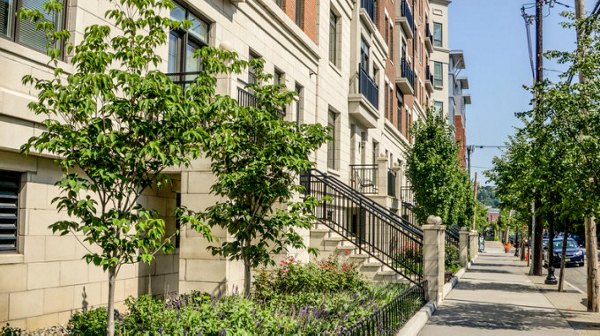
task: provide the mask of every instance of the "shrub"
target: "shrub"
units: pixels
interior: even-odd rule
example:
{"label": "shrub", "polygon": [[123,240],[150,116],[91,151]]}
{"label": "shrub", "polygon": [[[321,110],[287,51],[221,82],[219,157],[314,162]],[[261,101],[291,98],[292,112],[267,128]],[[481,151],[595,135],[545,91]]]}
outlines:
{"label": "shrub", "polygon": [[[86,311],[76,312],[70,319],[67,328],[70,335],[93,336],[106,334],[107,310],[105,307],[100,307]],[[120,330],[119,325],[118,314],[115,314],[115,330]]]}
{"label": "shrub", "polygon": [[454,273],[460,269],[461,268],[460,261],[459,251],[457,247],[453,245],[447,244],[445,246],[445,268],[446,272],[450,272]]}

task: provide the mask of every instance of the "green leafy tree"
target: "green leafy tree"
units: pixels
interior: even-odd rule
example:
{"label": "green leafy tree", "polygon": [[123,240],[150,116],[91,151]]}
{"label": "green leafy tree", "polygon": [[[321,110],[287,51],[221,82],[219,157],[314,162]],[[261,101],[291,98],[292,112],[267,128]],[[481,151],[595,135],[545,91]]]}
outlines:
{"label": "green leafy tree", "polygon": [[[112,0],[114,7],[104,14],[113,25],[93,25],[86,27],[81,40],[77,46],[66,44],[74,71],[66,74],[57,61],[58,49],[50,48],[49,54],[54,62],[55,70],[52,79],[36,78],[30,75],[23,77],[24,84],[31,85],[39,92],[37,100],[28,105],[37,114],[46,117],[42,134],[31,138],[21,149],[25,152],[49,153],[56,156],[56,161],[63,171],[62,179],[57,183],[62,193],[53,200],[58,209],[66,212],[71,219],[56,222],[50,226],[54,232],[64,235],[71,233],[83,236],[84,246],[91,246],[84,259],[108,272],[109,285],[107,334],[114,335],[114,302],[115,280],[122,266],[142,261],[149,263],[158,251],[169,252],[173,250],[171,239],[165,235],[165,223],[156,210],[146,208],[138,202],[139,195],[147,188],[162,188],[170,181],[163,172],[166,167],[185,166],[199,155],[206,132],[198,126],[204,124],[206,113],[224,107],[219,102],[224,99],[215,95],[216,75],[238,69],[243,65],[232,60],[234,53],[206,48],[201,55],[202,71],[195,82],[183,89],[157,70],[162,61],[156,50],[167,43],[168,30],[189,26],[189,22],[179,22],[160,16],[160,11],[172,8],[171,0]],[[51,46],[60,45],[59,40],[69,41],[69,34],[65,31],[57,31],[41,18],[41,12],[23,10],[20,17],[38,22],[38,29],[46,29]],[[210,238],[210,230],[191,212],[182,209],[181,218]],[[49,12],[62,10],[61,1],[49,1],[43,9]]]}
{"label": "green leafy tree", "polygon": [[414,210],[418,220],[423,223],[428,216],[434,214],[440,216],[446,225],[471,226],[474,207],[474,201],[471,189],[471,184],[465,171],[460,167],[457,155],[457,148],[450,127],[442,117],[435,113],[428,111],[424,120],[416,123],[413,132],[415,139],[414,145],[409,151],[407,161],[407,177],[412,185],[416,205]]}
{"label": "green leafy tree", "polygon": [[477,200],[481,202],[485,205],[495,208],[497,208],[498,207],[500,203],[499,199],[495,196],[495,188],[492,186],[483,186],[478,189],[477,198]]}
{"label": "green leafy tree", "polygon": [[244,265],[244,290],[247,295],[250,291],[251,267],[273,264],[272,254],[281,252],[285,247],[305,248],[302,237],[296,232],[298,228],[309,228],[314,219],[312,211],[317,202],[311,197],[295,202],[295,198],[302,189],[297,183],[299,174],[313,167],[309,156],[327,140],[327,128],[317,124],[302,124],[283,120],[282,113],[295,94],[278,85],[264,85],[270,77],[262,72],[262,60],[252,60],[251,65],[257,74],[258,84],[252,84],[247,87],[255,97],[255,103],[250,106],[241,106],[231,99],[223,102],[231,108],[213,110],[207,130],[211,135],[206,147],[206,155],[211,161],[211,168],[217,179],[211,189],[212,193],[227,199],[207,208],[203,215],[209,225],[225,228],[234,239],[211,247],[212,253],[222,255],[233,260],[242,260]]}

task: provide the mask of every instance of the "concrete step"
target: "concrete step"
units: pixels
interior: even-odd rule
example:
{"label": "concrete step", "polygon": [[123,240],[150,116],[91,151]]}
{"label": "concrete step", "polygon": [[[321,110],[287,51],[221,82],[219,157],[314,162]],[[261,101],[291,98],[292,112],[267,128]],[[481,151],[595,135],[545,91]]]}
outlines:
{"label": "concrete step", "polygon": [[344,256],[348,256],[352,255],[357,248],[355,247],[357,246],[349,245],[338,245],[337,247],[336,245],[335,252],[339,255]]}
{"label": "concrete step", "polygon": [[341,237],[324,237],[321,242],[320,247],[322,250],[329,251],[335,251],[337,246],[342,244],[341,243],[345,240]]}
{"label": "concrete step", "polygon": [[370,257],[368,254],[352,254],[348,256],[348,260],[351,262],[361,265],[366,262],[367,262]]}

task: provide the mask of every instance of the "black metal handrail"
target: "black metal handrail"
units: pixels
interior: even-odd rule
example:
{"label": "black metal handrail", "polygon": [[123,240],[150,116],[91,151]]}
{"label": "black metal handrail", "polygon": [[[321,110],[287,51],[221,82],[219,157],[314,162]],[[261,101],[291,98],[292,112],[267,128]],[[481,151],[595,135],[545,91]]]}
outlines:
{"label": "black metal handrail", "polygon": [[367,13],[369,17],[373,23],[376,23],[376,4],[375,0],[361,0],[361,6]]}
{"label": "black metal handrail", "polygon": [[351,175],[351,185],[353,189],[364,194],[378,194],[378,183],[377,178],[378,168],[377,164],[354,164],[350,165]]}
{"label": "black metal handrail", "polygon": [[409,62],[405,59],[407,58],[402,58],[401,63],[401,75],[408,80],[412,87],[414,87],[415,76],[411,66]]}
{"label": "black metal handrail", "polygon": [[302,174],[300,180],[305,189],[305,194],[323,201],[315,210],[315,215],[319,221],[358,247],[360,252],[364,251],[408,280],[416,284],[421,282],[423,275],[423,260],[422,256],[423,238],[422,230],[405,222],[399,217],[367,197],[356,191],[335,178],[314,169]]}
{"label": "black metal handrail", "polygon": [[446,228],[446,236],[445,234],[446,243],[456,247],[457,248],[459,248],[459,241],[460,233],[459,235],[460,228],[456,225],[447,225]]}
{"label": "black metal handrail", "polygon": [[165,73],[165,75],[169,78],[176,84],[186,86],[184,85],[189,84],[195,81],[198,76],[201,72],[202,71],[194,71],[190,72],[186,72],[170,73]]}
{"label": "black metal handrail", "polygon": [[[257,107],[258,105],[258,98],[251,92],[240,87],[238,87],[238,104],[242,106],[249,107]],[[281,118],[285,117],[286,113],[286,109],[285,107],[281,109],[279,109],[279,113],[280,117]]]}
{"label": "black metal handrail", "polygon": [[413,33],[415,29],[415,25],[413,16],[410,8],[406,0],[402,0],[400,5],[401,13],[402,16],[406,17],[412,32],[413,30]]}
{"label": "black metal handrail", "polygon": [[411,286],[401,293],[390,302],[368,316],[359,321],[348,329],[342,329],[340,334],[350,336],[358,335],[362,336],[379,335],[395,335],[402,326],[420,309],[427,303],[427,282],[423,281],[419,286]]}
{"label": "black metal handrail", "polygon": [[365,69],[359,66],[359,92],[378,110],[378,100],[379,96],[378,87],[374,80],[369,76]]}
{"label": "black metal handrail", "polygon": [[390,169],[388,169],[387,176],[387,195],[391,197],[396,197],[396,172]]}

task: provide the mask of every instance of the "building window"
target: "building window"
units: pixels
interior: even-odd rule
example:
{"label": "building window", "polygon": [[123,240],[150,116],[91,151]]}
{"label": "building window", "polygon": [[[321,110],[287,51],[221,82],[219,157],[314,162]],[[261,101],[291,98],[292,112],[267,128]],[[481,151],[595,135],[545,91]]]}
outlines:
{"label": "building window", "polygon": [[337,121],[338,115],[334,112],[330,110],[328,116],[328,120],[329,136],[330,138],[328,142],[327,153],[327,163],[329,169],[338,169],[337,144],[337,137],[338,139],[337,130],[338,132],[337,125]]}
{"label": "building window", "polygon": [[434,27],[433,38],[433,42],[434,46],[438,47],[442,47],[442,24],[440,23],[434,22],[433,29]]}
{"label": "building window", "polygon": [[281,71],[277,69],[275,69],[274,74],[274,84],[277,85],[281,85],[285,86],[285,74]]}
{"label": "building window", "polygon": [[46,0],[0,0],[0,36],[7,38],[14,42],[27,46],[37,51],[45,53],[48,48],[48,42],[45,31],[36,30],[36,23],[26,20],[19,20],[16,13],[22,9],[38,10],[44,15],[41,19],[42,23],[50,22],[54,24],[57,29],[62,29],[63,22],[66,8],[59,12],[55,13],[46,13],[43,9]]}
{"label": "building window", "polygon": [[[254,68],[250,66],[249,68],[248,66],[248,84],[257,84],[257,75]],[[250,61],[261,58],[261,56],[251,50],[249,52],[249,61]]]}
{"label": "building window", "polygon": [[338,57],[338,23],[339,19],[334,12],[330,12],[329,38],[329,61],[337,67],[339,66]]}
{"label": "building window", "polygon": [[304,6],[304,0],[296,0],[295,13],[295,23],[301,28],[303,28],[303,24]]}
{"label": "building window", "polygon": [[17,236],[18,214],[18,202],[20,187],[20,173],[0,171],[0,252],[10,251],[15,252],[17,251]]}
{"label": "building window", "polygon": [[388,27],[390,31],[389,36],[389,51],[390,55],[389,59],[393,61],[394,57],[394,44],[393,31],[394,33],[393,27],[392,25],[388,26]]}
{"label": "building window", "polygon": [[442,88],[443,86],[443,64],[440,62],[434,62],[434,83],[433,83],[435,88]]}
{"label": "building window", "polygon": [[[389,98],[388,100],[389,95],[389,91],[384,87],[384,105],[385,115],[387,119],[391,120],[391,116],[389,113]],[[387,86],[387,82],[386,85],[384,86]]]}
{"label": "building window", "polygon": [[379,143],[375,140],[373,140],[372,151],[372,162],[373,164],[377,164],[377,159],[379,152]]}
{"label": "building window", "polygon": [[393,119],[393,103],[394,91],[392,86],[390,86],[389,89],[389,97],[388,95],[389,103],[389,120],[392,121]]}
{"label": "building window", "polygon": [[300,124],[303,120],[304,108],[304,90],[303,86],[297,83],[296,82],[295,88],[296,94],[297,92],[296,109],[296,122]]}
{"label": "building window", "polygon": [[368,68],[369,70],[369,46],[365,40],[361,38],[361,49],[360,54],[361,52],[360,64],[361,68],[367,73],[369,73]]}
{"label": "building window", "polygon": [[434,107],[435,112],[439,113],[440,117],[443,113],[443,102],[441,101],[434,101],[433,105]]}
{"label": "building window", "polygon": [[169,35],[168,56],[168,73],[183,73],[188,72],[193,74],[179,80],[192,81],[194,76],[193,72],[200,72],[200,60],[194,57],[194,52],[199,49],[208,46],[210,24],[192,13],[187,9],[177,4],[174,7],[171,11],[171,19],[182,21],[187,18],[191,23],[190,28],[186,30],[180,29],[171,31]]}
{"label": "building window", "polygon": [[397,106],[396,110],[397,116],[396,115],[397,126],[396,124],[397,129],[401,131],[402,121],[402,115],[403,99],[402,92],[401,94],[400,90],[396,89],[396,100]]}

